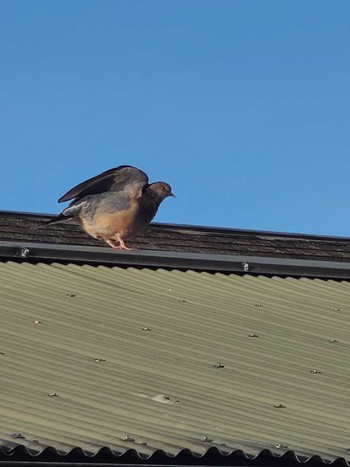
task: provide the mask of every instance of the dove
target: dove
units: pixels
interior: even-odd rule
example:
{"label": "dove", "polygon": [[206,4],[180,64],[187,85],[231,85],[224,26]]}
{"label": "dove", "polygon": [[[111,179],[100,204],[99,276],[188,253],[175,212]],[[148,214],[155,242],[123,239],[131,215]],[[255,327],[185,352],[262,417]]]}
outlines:
{"label": "dove", "polygon": [[148,176],[141,170],[129,165],[123,165],[106,171],[79,184],[71,189],[58,200],[59,203],[71,201],[69,205],[57,216],[46,223],[51,224],[68,221],[73,219],[79,223],[86,233],[95,238],[102,239],[113,249],[133,250],[125,244],[126,240],[134,239],[153,219],[162,201],[169,196],[174,197],[171,186],[165,182],[156,182],[149,184]]}

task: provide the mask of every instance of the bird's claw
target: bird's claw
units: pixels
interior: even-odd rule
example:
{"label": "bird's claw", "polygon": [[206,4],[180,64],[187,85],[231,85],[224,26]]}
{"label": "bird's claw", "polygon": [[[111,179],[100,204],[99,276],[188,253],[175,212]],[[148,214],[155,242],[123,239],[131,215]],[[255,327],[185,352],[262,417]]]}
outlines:
{"label": "bird's claw", "polygon": [[137,249],[126,246],[123,240],[117,240],[118,243],[112,240],[106,240],[106,243],[111,247],[114,249],[131,251],[135,251]]}

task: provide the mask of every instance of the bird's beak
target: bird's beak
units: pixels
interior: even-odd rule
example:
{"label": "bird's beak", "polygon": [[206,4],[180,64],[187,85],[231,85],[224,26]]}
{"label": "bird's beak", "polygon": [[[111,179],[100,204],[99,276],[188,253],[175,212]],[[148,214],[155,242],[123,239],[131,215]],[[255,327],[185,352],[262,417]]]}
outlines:
{"label": "bird's beak", "polygon": [[171,192],[169,194],[170,197],[176,198],[176,195]]}

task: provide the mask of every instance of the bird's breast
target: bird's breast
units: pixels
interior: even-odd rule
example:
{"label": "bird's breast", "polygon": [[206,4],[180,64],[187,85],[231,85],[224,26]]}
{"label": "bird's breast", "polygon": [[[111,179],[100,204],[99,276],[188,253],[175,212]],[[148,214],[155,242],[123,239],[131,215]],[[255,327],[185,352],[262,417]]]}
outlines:
{"label": "bird's breast", "polygon": [[120,209],[113,212],[109,210],[107,211],[102,208],[96,210],[93,216],[85,217],[80,218],[82,226],[87,233],[96,238],[114,239],[117,235],[124,239],[134,238],[147,223],[142,215],[139,203],[137,199],[131,199],[129,207],[125,209]]}

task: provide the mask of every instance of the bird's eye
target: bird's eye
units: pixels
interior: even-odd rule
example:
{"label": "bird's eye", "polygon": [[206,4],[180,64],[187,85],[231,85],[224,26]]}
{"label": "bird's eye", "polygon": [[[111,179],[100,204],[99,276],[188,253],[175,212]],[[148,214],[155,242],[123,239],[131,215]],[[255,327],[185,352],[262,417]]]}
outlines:
{"label": "bird's eye", "polygon": [[161,188],[161,190],[165,191],[166,190],[164,186],[159,187]]}

